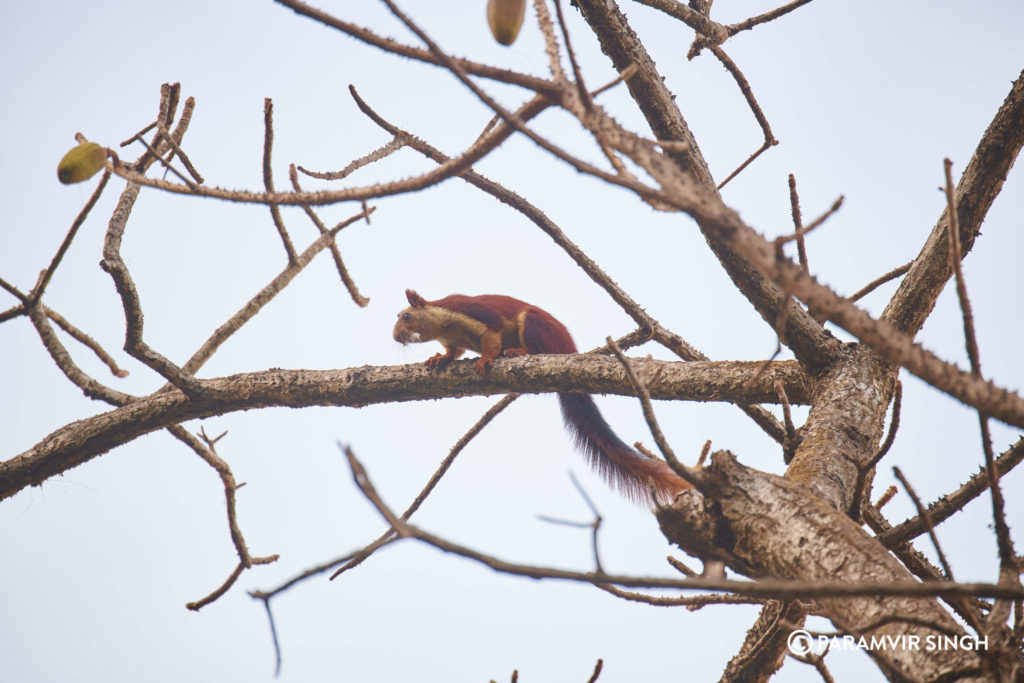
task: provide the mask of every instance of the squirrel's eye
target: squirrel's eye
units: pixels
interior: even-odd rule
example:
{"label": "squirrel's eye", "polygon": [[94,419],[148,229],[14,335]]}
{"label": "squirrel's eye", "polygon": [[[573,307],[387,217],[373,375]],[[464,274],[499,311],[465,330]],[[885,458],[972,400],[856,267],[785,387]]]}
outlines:
{"label": "squirrel's eye", "polygon": [[402,315],[402,320],[405,322],[409,322],[411,319],[411,315],[407,312]]}

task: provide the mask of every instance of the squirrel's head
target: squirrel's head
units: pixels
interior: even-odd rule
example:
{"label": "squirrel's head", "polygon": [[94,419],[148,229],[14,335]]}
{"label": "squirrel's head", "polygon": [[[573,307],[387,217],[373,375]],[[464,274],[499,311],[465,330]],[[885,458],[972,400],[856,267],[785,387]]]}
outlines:
{"label": "squirrel's head", "polygon": [[432,317],[428,312],[427,302],[418,293],[411,289],[406,289],[406,296],[410,306],[399,313],[397,322],[393,330],[393,338],[404,345],[411,343],[419,343],[429,341],[437,337],[429,331],[433,328]]}

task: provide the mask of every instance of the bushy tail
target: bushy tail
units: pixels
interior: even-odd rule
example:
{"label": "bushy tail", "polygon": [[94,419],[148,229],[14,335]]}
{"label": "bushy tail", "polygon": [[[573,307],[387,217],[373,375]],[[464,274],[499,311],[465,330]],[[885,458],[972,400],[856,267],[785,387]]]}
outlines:
{"label": "bushy tail", "polygon": [[560,393],[559,397],[565,426],[572,436],[575,445],[586,457],[590,465],[608,482],[631,499],[640,502],[650,502],[650,491],[653,486],[659,502],[669,502],[678,493],[691,487],[682,479],[663,461],[647,457],[631,448],[621,441],[603,418],[592,398],[588,394]]}

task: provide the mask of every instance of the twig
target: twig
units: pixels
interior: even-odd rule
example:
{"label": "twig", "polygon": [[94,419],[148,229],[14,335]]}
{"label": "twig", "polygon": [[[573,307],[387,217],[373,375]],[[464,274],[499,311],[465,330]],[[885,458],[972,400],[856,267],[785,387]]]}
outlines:
{"label": "twig", "polygon": [[[264,105],[264,142],[262,162],[263,177],[265,189],[268,194],[275,194],[271,161],[273,141],[273,107],[271,98],[265,98]],[[289,263],[294,264],[298,257],[289,235],[283,222],[279,207],[276,203],[270,202],[269,207],[273,222],[279,234],[288,257]]]}
{"label": "twig", "polygon": [[97,186],[88,200],[71,225],[57,252],[35,286],[29,294],[28,298],[32,304],[40,300],[48,284],[71,244],[79,229],[84,222],[104,190],[111,176],[111,172],[108,167],[104,172]]}
{"label": "twig", "polygon": [[729,37],[725,27],[711,20],[707,16],[683,3],[675,0],[636,0],[641,4],[657,9],[681,21],[712,43],[717,45]]}
{"label": "twig", "polygon": [[603,573],[600,557],[598,541],[602,518],[593,502],[574,474],[570,471],[569,476],[572,483],[594,516],[593,522],[575,522],[553,518],[545,515],[538,515],[539,519],[546,522],[579,528],[590,528],[592,533],[592,548],[595,564],[595,570],[599,573]]}
{"label": "twig", "polygon": [[[956,490],[942,497],[928,507],[930,517],[935,525],[945,521],[988,488],[990,479],[988,474],[991,470],[987,466],[974,475],[965,483]],[[878,540],[890,548],[914,538],[927,530],[924,519],[918,515],[879,535]],[[994,464],[1000,476],[1018,465],[1024,458],[1024,439],[1020,439],[1006,451],[997,458]]]}
{"label": "twig", "polygon": [[[402,520],[408,520],[419,508],[451,466],[456,458],[475,436],[501,412],[519,397],[519,394],[508,394],[484,413],[481,417],[456,443],[431,477],[428,482],[402,515]],[[348,559],[344,565],[337,570],[330,576],[330,580],[334,580],[339,575],[359,565],[378,549],[396,538],[397,530],[392,527],[374,541]]]}
{"label": "twig", "polygon": [[25,315],[26,311],[23,305],[18,304],[0,313],[0,323]]}
{"label": "twig", "polygon": [[73,325],[57,312],[43,305],[43,310],[48,318],[54,321],[57,325],[74,339],[88,348],[110,369],[111,373],[120,378],[128,377],[129,371],[120,368],[116,362],[102,347],[98,342],[78,328]]}
{"label": "twig", "polygon": [[[408,144],[408,140],[404,136],[395,135],[391,141],[361,157],[352,161],[340,171],[332,172],[319,172],[308,170],[300,165],[296,167],[300,172],[311,177],[329,181],[342,179],[362,167],[380,160],[399,150]],[[297,183],[293,179],[293,185]],[[302,191],[296,188],[297,191]]]}
{"label": "twig", "polygon": [[768,149],[779,144],[772,131],[769,123],[754,95],[749,83],[743,73],[735,63],[719,45],[713,45],[710,50],[733,77],[760,127],[764,136],[763,143],[759,149],[717,186],[719,190],[740,173],[761,154]]}
{"label": "twig", "polygon": [[396,532],[400,538],[407,536],[407,527],[384,502],[376,490],[363,467],[350,447],[339,442],[338,446],[345,455],[352,473],[354,482],[363,494],[374,506],[381,515]]}
{"label": "twig", "polygon": [[[360,307],[365,307],[369,302],[369,298],[362,295],[348,271],[341,256],[340,250],[335,240],[331,240],[328,247],[330,251],[340,278],[353,301]],[[303,210],[311,220],[322,235],[330,232],[312,207],[303,205]],[[290,165],[289,176],[293,187],[298,193],[303,191],[299,183],[295,165]],[[370,211],[368,211],[364,201],[363,208],[363,215],[368,219]]]}
{"label": "twig", "polygon": [[90,376],[75,364],[70,354],[58,337],[46,314],[43,305],[38,304],[28,308],[26,312],[45,348],[60,371],[89,398],[104,401],[116,406],[123,406],[134,400],[134,396],[108,387]]}
{"label": "twig", "polygon": [[173,433],[188,444],[220,477],[224,488],[230,535],[243,568],[248,569],[251,565],[275,561],[264,557],[261,562],[251,556],[237,521],[236,502],[235,493],[239,487],[228,464],[216,451],[216,443],[225,436],[226,432],[215,438],[208,437],[204,428],[200,428],[199,437],[201,443],[179,426],[171,427]]}
{"label": "twig", "polygon": [[914,262],[911,261],[888,272],[872,281],[849,297],[848,300],[852,302],[859,300],[880,286],[908,272]]}
{"label": "twig", "polygon": [[188,156],[176,141],[167,133],[166,129],[162,129],[163,134],[162,138],[172,150],[172,155],[176,155],[181,161],[183,165],[197,184],[204,184],[204,179],[194,166]]}
{"label": "twig", "polygon": [[[981,379],[980,356],[974,330],[973,316],[961,266],[960,239],[955,192],[951,174],[952,162],[948,158],[944,160],[945,192],[947,201],[949,258],[951,267],[955,276],[957,293],[961,309],[966,347],[973,375]],[[991,493],[993,519],[996,532],[1001,570],[1005,570],[1020,585],[1018,566],[1016,562],[1016,555],[1005,518],[1005,505],[999,482],[999,471],[994,465],[994,457],[988,423],[988,416],[979,408],[978,413],[986,468],[989,473],[989,486]]]}
{"label": "twig", "polygon": [[895,485],[890,485],[883,494],[879,498],[875,504],[875,507],[880,510],[891,501],[898,491]]}
{"label": "twig", "polygon": [[[240,562],[227,578],[224,583],[208,595],[201,599],[193,602],[186,603],[186,608],[191,611],[198,611],[215,601],[227,592],[240,576],[246,568],[242,562]],[[268,558],[254,558],[254,564],[263,564],[275,561],[279,557],[275,555]]]}
{"label": "twig", "polygon": [[585,110],[589,111],[592,107],[592,103],[589,92],[586,88],[569,36],[568,29],[565,21],[561,4],[561,0],[555,0],[554,3],[556,14],[561,30],[567,54],[573,71],[575,83],[579,97],[583,105]]}
{"label": "twig", "polygon": [[[614,341],[619,348],[624,351],[634,347],[641,346],[654,338],[652,332],[648,329],[639,328],[627,334]],[[610,346],[606,344],[587,351],[588,354],[611,355],[612,351]]]}
{"label": "twig", "polygon": [[777,141],[772,143],[766,142],[761,145],[761,146],[733,171],[722,181],[717,185],[717,189],[721,189],[729,182],[738,175],[758,157],[777,143]]}
{"label": "twig", "polygon": [[606,341],[623,368],[640,401],[643,413],[656,444],[665,460],[677,475],[701,491],[706,490],[705,477],[702,473],[681,463],[676,457],[672,449],[665,438],[654,414],[649,393],[645,384],[640,381],[628,360],[610,337],[606,337]]}
{"label": "twig", "polygon": [[790,241],[797,240],[824,223],[830,217],[841,208],[844,200],[844,196],[840,196],[827,211],[817,218],[809,225],[796,229],[793,234],[777,237],[774,242],[778,246],[786,243]]}
{"label": "twig", "polygon": [[784,459],[785,464],[791,462],[800,443],[800,439],[798,431],[795,427],[792,419],[790,403],[784,387],[781,381],[777,379],[774,382],[774,387],[778,396],[783,412],[784,422],[786,430],[786,437],[783,443]]}
{"label": "twig", "polygon": [[834,683],[834,680],[824,661],[824,657],[828,652],[828,645],[825,650],[819,654],[813,655],[809,653],[806,655],[798,655],[792,652],[788,652],[789,656],[796,660],[814,667],[820,676],[824,683]]}
{"label": "twig", "polygon": [[603,659],[598,659],[596,663],[592,674],[586,683],[596,683],[599,677],[603,667]]}
{"label": "twig", "polygon": [[[299,14],[310,18],[327,26],[343,32],[365,43],[400,56],[436,65],[445,65],[444,61],[431,51],[406,45],[390,39],[382,37],[365,28],[338,19],[299,0],[274,0],[280,4],[289,8]],[[525,88],[535,92],[557,97],[561,91],[552,81],[463,59],[454,58],[460,68],[473,75]]]}
{"label": "twig", "polygon": [[672,556],[667,556],[666,559],[671,566],[685,576],[690,577],[698,577],[701,575],[692,569],[679,559]]}
{"label": "twig", "polygon": [[710,605],[731,605],[764,604],[764,599],[740,596],[724,593],[714,593],[706,595],[683,597],[655,596],[631,591],[626,591],[608,584],[594,584],[600,589],[625,600],[662,607],[684,606],[691,611],[695,611]]}
{"label": "twig", "polygon": [[370,207],[368,212],[365,210],[346,219],[313,242],[300,254],[295,262],[289,264],[269,283],[255,295],[238,311],[212,333],[210,337],[193,354],[183,366],[184,370],[193,374],[199,370],[230,336],[258,314],[260,310],[278,295],[323,249],[328,248],[335,243],[335,236],[344,228],[368,216],[377,207]]}
{"label": "twig", "polygon": [[[254,590],[249,592],[250,596],[255,599],[271,599],[310,578],[327,572],[341,564],[349,561],[365,548],[365,546],[337,558],[314,566],[289,579],[269,590]],[[383,547],[398,540],[397,536],[393,536],[381,545]]]}
{"label": "twig", "polygon": [[757,25],[771,21],[780,17],[810,2],[812,0],[794,0],[794,1],[766,13],[749,18],[741,22],[727,26],[726,29],[729,35],[732,36],[742,31],[748,30]]}
{"label": "twig", "polygon": [[[789,173],[788,180],[790,196],[791,211],[795,232],[800,233],[802,226],[802,218],[795,176]],[[797,240],[798,260],[805,273],[809,273],[809,266],[803,234],[798,235]]]}
{"label": "twig", "polygon": [[267,615],[272,638],[272,643],[274,648],[275,658],[275,677],[279,676],[282,665],[282,654],[280,646],[275,622],[271,606],[269,597],[260,597],[264,605]]}
{"label": "twig", "polygon": [[911,498],[919,514],[925,522],[928,534],[931,539],[947,579],[951,581],[954,580],[951,568],[947,560],[935,533],[928,511],[924,508],[918,496],[898,467],[894,467],[893,470],[896,477],[901,483]]}
{"label": "twig", "polygon": [[709,438],[703,445],[696,464],[696,467],[699,468],[703,466],[710,451],[712,442]]}
{"label": "twig", "polygon": [[145,134],[157,126],[159,122],[154,121],[129,138],[119,143],[119,146],[123,148],[142,138]]}
{"label": "twig", "polygon": [[622,70],[614,80],[590,93],[591,97],[596,97],[601,94],[614,87],[620,83],[628,81],[639,69],[639,65],[634,62]]}
{"label": "twig", "polygon": [[553,80],[564,91],[563,86],[567,84],[568,80],[561,65],[557,41],[554,30],[554,26],[547,8],[546,0],[533,0],[534,7],[540,29],[544,39],[545,51]]}
{"label": "twig", "polygon": [[[143,145],[156,161],[159,161],[164,168],[176,176],[193,192],[198,191],[198,187],[193,181],[186,177],[173,166],[170,160],[164,158],[162,152],[158,152],[155,148],[140,137],[138,141]],[[168,136],[164,135],[162,129],[158,134],[157,139],[161,142],[169,145],[173,140]]]}
{"label": "twig", "polygon": [[224,594],[236,581],[245,569],[244,563],[240,562],[238,564],[223,584],[205,597],[197,601],[187,603],[186,608],[192,611],[198,611]]}

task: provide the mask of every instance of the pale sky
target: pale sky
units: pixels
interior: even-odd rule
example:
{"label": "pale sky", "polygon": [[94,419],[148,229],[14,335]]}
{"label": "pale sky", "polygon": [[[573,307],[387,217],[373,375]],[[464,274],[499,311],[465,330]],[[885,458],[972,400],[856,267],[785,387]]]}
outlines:
{"label": "pale sky", "polygon": [[[497,398],[472,398],[363,408],[253,411],[185,425],[191,431],[230,432],[217,446],[240,480],[239,521],[253,555],[281,554],[278,563],[246,572],[226,596],[196,614],[183,607],[220,586],[237,562],[227,531],[221,482],[210,468],[164,432],[149,435],[0,503],[0,681],[272,681],[274,658],[265,612],[245,591],[272,588],[305,569],[359,547],[381,533],[384,524],[355,489],[336,443],[350,443],[389,504],[404,509],[454,443]],[[78,133],[112,148],[155,119],[161,83],[177,81],[198,103],[184,146],[210,185],[261,191],[263,99],[275,101],[275,182],[286,188],[288,163],[331,172],[389,139],[356,109],[346,90],[351,83],[382,115],[450,154],[471,144],[491,114],[447,72],[382,53],[270,2],[100,2],[5,3],[0,10],[0,168],[6,212],[0,226],[0,277],[28,291],[98,182],[66,187],[56,180],[56,165]],[[807,240],[812,273],[844,295],[914,256],[942,210],[942,158],[950,157],[958,176],[1024,63],[1024,5],[1017,1],[817,3],[737,37],[724,46],[746,75],[780,142],[722,192],[748,223],[769,237],[790,231],[787,174],[796,174],[805,218],[816,216],[844,194],[843,210]],[[588,586],[518,580],[409,542],[387,548],[339,581],[309,580],[273,602],[284,659],[280,681],[506,681],[517,668],[522,682],[587,680],[598,657],[606,662],[600,682],[716,680],[758,612],[752,607],[665,609],[623,602]],[[343,231],[338,245],[369,307],[359,310],[343,290],[326,253],[225,346],[199,374],[206,378],[275,367],[322,369],[421,362],[439,348],[396,345],[390,331],[407,286],[432,299],[453,293],[506,293],[542,306],[564,322],[584,350],[632,330],[628,318],[532,223],[456,178],[426,192],[379,200],[371,223]],[[590,514],[566,476],[577,473],[602,513],[601,560],[609,572],[672,576],[664,557],[673,553],[647,511],[624,501],[591,474],[563,434],[554,396],[522,398],[471,444],[414,521],[439,535],[512,561],[586,570],[593,567],[588,532],[540,522],[537,514],[588,522]],[[513,138],[476,167],[539,206],[658,320],[715,360],[760,360],[774,351],[774,336],[715,263],[691,219],[655,212],[624,192],[587,180],[522,138]],[[130,220],[122,252],[140,291],[149,345],[179,363],[284,266],[285,257],[266,209],[143,191]],[[717,180],[723,178],[761,144],[760,131],[728,73],[708,54],[685,61],[692,31],[647,7],[621,3],[673,89]],[[1023,386],[1018,269],[1024,241],[1024,171],[1017,164],[964,264],[986,376],[1013,390]],[[106,222],[124,182],[115,178],[79,234],[43,301],[101,342],[131,374],[115,379],[82,347],[64,337],[76,363],[122,392],[149,393],[163,382],[123,352],[123,315],[109,276],[98,268]],[[58,372],[26,318],[0,324],[0,459],[13,458],[62,425],[109,409],[86,398]],[[965,481],[982,463],[975,414],[906,375],[902,428],[876,479],[876,496],[892,482],[897,464],[930,502]],[[442,47],[456,55],[545,76],[547,65],[532,13],[514,47],[499,47],[487,33],[483,2],[406,2],[400,3]],[[780,449],[729,405],[658,403],[658,416],[676,452],[692,463],[707,438],[753,468],[783,472]],[[996,553],[986,498],[937,530],[959,580],[995,580]],[[940,356],[966,366],[958,308],[947,290],[919,339]],[[377,2],[322,2],[324,10],[410,43],[417,43]],[[599,396],[598,404],[623,441],[653,445],[635,400]],[[602,85],[615,75],[575,12],[564,2],[588,86]],[[359,185],[421,173],[432,165],[408,149],[344,182]],[[564,114],[546,113],[535,121],[537,131],[593,160],[600,156]],[[865,655],[837,652],[828,659],[839,680],[881,680]],[[727,24],[776,6],[762,0],[718,0],[712,17]],[[622,123],[646,132],[624,89],[601,100]],[[1005,479],[1011,528],[1019,531],[1024,505],[1017,472]],[[283,212],[300,250],[317,234],[300,210]],[[813,669],[790,660],[775,681],[819,681]],[[529,96],[519,89],[482,83],[509,106]],[[897,523],[914,512],[902,493],[885,511]],[[889,284],[862,303],[877,315],[895,288]],[[994,433],[998,452],[1017,439],[1017,432],[998,425]],[[358,210],[340,205],[322,210],[328,225]],[[647,345],[633,353],[669,359],[667,352]],[[16,302],[2,292],[0,311]]]}

